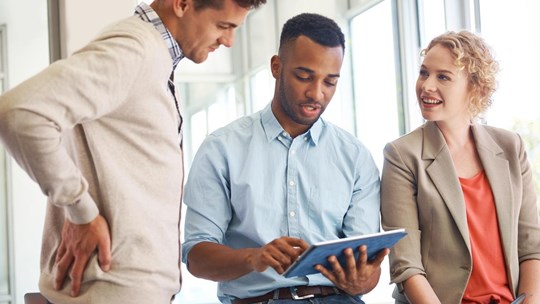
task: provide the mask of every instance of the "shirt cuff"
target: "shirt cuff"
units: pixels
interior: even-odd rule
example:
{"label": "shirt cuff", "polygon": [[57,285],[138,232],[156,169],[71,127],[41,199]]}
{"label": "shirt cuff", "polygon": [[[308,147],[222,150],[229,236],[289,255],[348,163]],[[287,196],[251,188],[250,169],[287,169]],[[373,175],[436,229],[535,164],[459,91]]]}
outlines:
{"label": "shirt cuff", "polygon": [[87,224],[93,220],[99,215],[99,211],[94,201],[87,191],[80,199],[80,200],[73,204],[65,207],[64,208],[67,219],[72,223],[77,224]]}

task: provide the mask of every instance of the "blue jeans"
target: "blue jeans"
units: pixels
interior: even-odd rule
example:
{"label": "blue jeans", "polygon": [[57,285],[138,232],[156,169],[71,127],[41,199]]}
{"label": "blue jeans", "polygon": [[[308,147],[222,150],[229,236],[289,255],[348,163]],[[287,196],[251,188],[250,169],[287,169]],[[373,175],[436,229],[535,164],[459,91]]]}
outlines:
{"label": "blue jeans", "polygon": [[266,304],[342,304],[346,303],[357,304],[365,304],[359,296],[352,296],[339,294],[337,295],[333,295],[320,298],[314,298],[302,300],[283,299],[275,300],[270,300],[262,302],[256,304]]}

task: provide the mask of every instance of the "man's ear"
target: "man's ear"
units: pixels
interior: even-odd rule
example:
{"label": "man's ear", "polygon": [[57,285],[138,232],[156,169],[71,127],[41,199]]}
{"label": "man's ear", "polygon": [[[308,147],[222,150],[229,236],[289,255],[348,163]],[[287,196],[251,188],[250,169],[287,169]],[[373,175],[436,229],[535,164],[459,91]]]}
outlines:
{"label": "man's ear", "polygon": [[176,16],[179,17],[183,17],[187,11],[191,9],[193,10],[194,9],[193,4],[193,0],[173,0],[173,10]]}
{"label": "man's ear", "polygon": [[278,79],[280,75],[281,71],[281,68],[282,64],[281,59],[278,55],[274,55],[271,59],[271,70],[272,76],[276,79]]}

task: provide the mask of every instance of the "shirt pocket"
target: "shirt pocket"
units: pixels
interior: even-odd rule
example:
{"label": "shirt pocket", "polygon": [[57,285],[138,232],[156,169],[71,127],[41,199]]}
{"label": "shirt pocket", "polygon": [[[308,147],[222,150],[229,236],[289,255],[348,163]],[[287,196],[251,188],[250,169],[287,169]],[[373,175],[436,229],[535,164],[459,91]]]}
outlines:
{"label": "shirt pocket", "polygon": [[339,191],[334,191],[328,187],[323,188],[317,187],[312,187],[310,190],[310,194],[308,208],[308,226],[310,235],[309,239],[316,241],[323,241],[335,239],[343,237],[342,232],[343,219],[346,214],[350,202],[350,198]]}

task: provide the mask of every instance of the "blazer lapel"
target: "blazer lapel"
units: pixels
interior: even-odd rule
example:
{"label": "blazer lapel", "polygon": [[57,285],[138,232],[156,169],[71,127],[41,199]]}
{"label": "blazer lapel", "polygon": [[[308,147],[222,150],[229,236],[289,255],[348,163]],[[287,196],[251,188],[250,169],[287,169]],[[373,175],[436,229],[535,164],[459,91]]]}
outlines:
{"label": "blazer lapel", "polygon": [[[504,157],[504,152],[499,145],[497,145],[491,136],[483,126],[475,124],[472,129],[476,144],[478,153],[491,187],[495,202],[499,227],[514,227],[513,219],[518,217],[514,214],[513,201],[512,184],[510,175],[509,162]],[[510,231],[500,230],[499,228],[503,244],[511,244]],[[509,246],[503,246],[507,257],[509,256]]]}
{"label": "blazer lapel", "polygon": [[432,160],[432,163],[425,168],[445,203],[463,238],[470,251],[470,244],[465,205],[461,188],[457,175],[454,168],[452,159],[443,136],[437,126],[434,122],[426,122],[424,128],[424,134],[422,158],[425,160]]}

